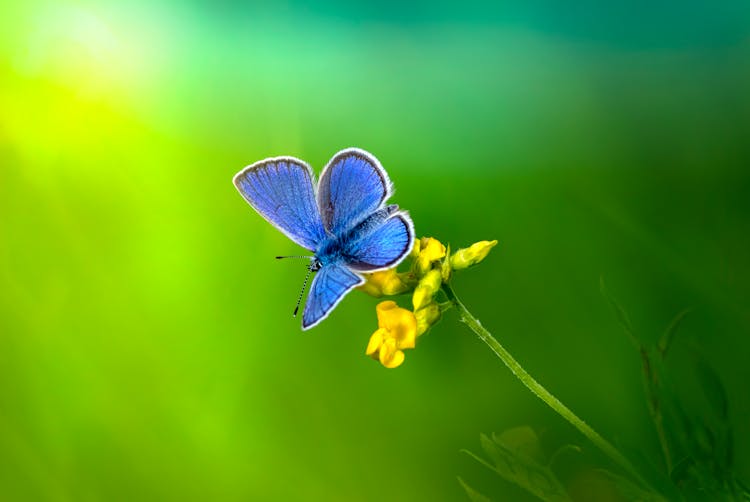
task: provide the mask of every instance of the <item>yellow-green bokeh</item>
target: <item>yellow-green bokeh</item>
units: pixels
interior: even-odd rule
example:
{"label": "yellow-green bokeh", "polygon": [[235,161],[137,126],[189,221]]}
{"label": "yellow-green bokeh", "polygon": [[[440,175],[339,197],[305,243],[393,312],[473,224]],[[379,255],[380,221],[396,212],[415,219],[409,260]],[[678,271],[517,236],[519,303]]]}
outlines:
{"label": "yellow-green bokeh", "polygon": [[681,308],[694,308],[683,329],[717,367],[729,390],[739,475],[750,475],[750,401],[746,400],[750,323],[750,17],[743,1],[599,6],[593,2],[563,8],[546,1],[510,4],[284,3],[92,2],[6,2],[0,12],[0,500],[465,500],[456,475],[514,501],[528,496],[498,479],[488,478],[460,449],[478,450],[478,434],[529,423],[560,443],[580,443],[592,464],[602,460],[580,436],[526,391],[477,339],[449,313],[397,370],[386,370],[363,354],[376,323],[373,299],[353,292],[320,327],[304,334],[290,314],[305,271],[300,263],[272,259],[300,250],[257,215],[236,193],[230,178],[245,165],[268,156],[295,155],[319,168],[343,146],[365,147],[381,160],[397,187],[394,201],[410,211],[420,235],[433,235],[456,247],[487,238],[501,241],[480,268],[459,273],[454,286],[477,316],[539,380],[633,458],[658,455],[642,394],[638,359],[597,289],[602,275],[645,338],[654,339]]}

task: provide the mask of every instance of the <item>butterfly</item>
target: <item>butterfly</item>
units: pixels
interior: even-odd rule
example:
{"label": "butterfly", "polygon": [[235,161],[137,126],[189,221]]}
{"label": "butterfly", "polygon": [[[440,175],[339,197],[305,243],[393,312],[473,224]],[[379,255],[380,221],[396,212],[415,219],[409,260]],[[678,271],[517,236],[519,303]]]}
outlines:
{"label": "butterfly", "polygon": [[293,157],[278,157],[262,160],[246,167],[234,176],[233,183],[247,202],[264,218],[294,242],[312,252],[307,276],[300,297],[300,301],[310,274],[316,271],[306,300],[302,319],[302,329],[306,330],[315,326],[327,317],[349,291],[365,282],[361,274],[396,267],[410,252],[414,242],[414,225],[409,215],[394,204],[385,204],[393,193],[393,186],[379,161],[368,152],[355,148],[348,148],[336,153],[323,169],[317,184],[311,167],[303,161]]}

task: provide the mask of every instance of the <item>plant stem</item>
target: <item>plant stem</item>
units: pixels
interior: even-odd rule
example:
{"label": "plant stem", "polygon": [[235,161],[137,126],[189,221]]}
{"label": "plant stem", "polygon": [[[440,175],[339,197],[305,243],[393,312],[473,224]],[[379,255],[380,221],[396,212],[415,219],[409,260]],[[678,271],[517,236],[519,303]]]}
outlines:
{"label": "plant stem", "polygon": [[658,381],[653,369],[652,361],[646,348],[641,345],[640,352],[644,374],[644,386],[647,399],[647,403],[649,412],[655,427],[664,458],[667,472],[671,473],[673,468],[671,456],[664,426],[658,392]]}
{"label": "plant stem", "polygon": [[448,283],[443,283],[442,288],[448,298],[458,311],[460,318],[503,362],[520,381],[536,396],[576,428],[605,454],[645,487],[650,488],[649,484],[643,479],[626,457],[574,413],[533,378],[516,360],[481,324],[464,306]]}

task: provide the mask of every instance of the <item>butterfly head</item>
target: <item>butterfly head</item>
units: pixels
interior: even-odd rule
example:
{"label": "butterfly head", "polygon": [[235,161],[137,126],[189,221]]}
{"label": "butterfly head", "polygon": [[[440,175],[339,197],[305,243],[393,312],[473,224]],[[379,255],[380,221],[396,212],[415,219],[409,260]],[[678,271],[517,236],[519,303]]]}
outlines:
{"label": "butterfly head", "polygon": [[323,265],[322,265],[321,261],[316,257],[314,255],[311,259],[309,267],[308,267],[311,272],[315,272],[321,269]]}

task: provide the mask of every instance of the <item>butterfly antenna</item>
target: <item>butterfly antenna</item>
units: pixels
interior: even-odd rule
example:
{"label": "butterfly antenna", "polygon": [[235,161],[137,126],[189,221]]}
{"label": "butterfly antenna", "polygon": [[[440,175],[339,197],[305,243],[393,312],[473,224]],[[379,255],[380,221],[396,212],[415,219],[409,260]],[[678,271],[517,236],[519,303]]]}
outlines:
{"label": "butterfly antenna", "polygon": [[294,255],[292,256],[278,256],[274,257],[277,259],[296,258],[305,258],[309,259],[313,258],[313,256],[299,255]]}
{"label": "butterfly antenna", "polygon": [[313,267],[309,265],[308,270],[304,280],[303,285],[299,294],[293,314],[294,318],[297,315],[303,294],[310,276],[313,271]]}

